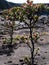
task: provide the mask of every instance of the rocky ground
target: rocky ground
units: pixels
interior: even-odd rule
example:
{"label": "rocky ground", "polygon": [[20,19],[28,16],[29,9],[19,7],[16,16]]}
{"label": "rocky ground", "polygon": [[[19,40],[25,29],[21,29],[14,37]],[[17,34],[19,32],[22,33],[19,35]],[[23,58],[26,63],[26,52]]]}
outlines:
{"label": "rocky ground", "polygon": [[[37,65],[49,65],[49,27],[44,25],[44,28],[42,29],[39,28],[38,31],[39,33],[44,32],[46,32],[47,30],[48,35],[40,36],[40,39],[39,39],[37,44],[35,44],[35,48],[38,48],[39,46],[39,51],[35,58],[36,62],[37,60]],[[19,46],[20,47],[16,49],[15,47],[14,52],[13,54],[12,52],[10,56],[6,55],[8,54],[2,54],[4,55],[0,54],[0,65],[21,65],[21,62],[25,55],[26,56],[31,56],[30,50],[28,46],[24,44],[22,44]],[[24,32],[24,29],[23,31],[21,30],[16,32],[19,34],[23,34]],[[26,32],[24,33],[28,34],[28,32]]]}
{"label": "rocky ground", "polygon": [[36,56],[36,59],[38,63],[36,64],[41,65],[49,65],[49,45],[42,45],[40,46],[39,44],[40,50],[40,55]]}
{"label": "rocky ground", "polygon": [[[6,54],[0,55],[0,65],[19,65],[17,64],[21,65],[20,59],[21,61],[24,57],[25,56],[31,56],[29,47],[25,44],[22,43],[19,47],[20,48],[15,49],[17,48],[14,49],[14,53],[11,53],[11,56],[9,56]],[[35,57],[37,64],[38,65],[49,65],[49,36],[47,35],[43,35],[45,36],[41,36],[40,39],[39,39],[37,44],[35,44],[35,48],[38,48],[39,46],[39,51],[37,55]]]}
{"label": "rocky ground", "polygon": [[[24,56],[31,56],[30,51],[30,50],[26,45],[22,44],[19,48],[14,50],[14,53],[11,53],[11,56],[7,56],[6,54],[0,55],[0,65],[15,65],[19,64],[20,65],[21,64],[20,60],[24,58]],[[40,50],[39,51],[36,57],[35,58],[37,62],[37,65],[49,65],[49,44],[45,45],[40,45],[36,44],[38,45],[35,44],[35,48],[38,48],[38,46]]]}

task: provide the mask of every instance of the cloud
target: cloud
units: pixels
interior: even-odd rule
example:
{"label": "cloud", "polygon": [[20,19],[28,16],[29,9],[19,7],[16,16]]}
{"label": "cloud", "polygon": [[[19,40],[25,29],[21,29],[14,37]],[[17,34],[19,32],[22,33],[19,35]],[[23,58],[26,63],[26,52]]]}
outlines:
{"label": "cloud", "polygon": [[[49,0],[33,0],[33,3],[49,3]],[[25,0],[6,0],[8,1],[16,3],[23,3],[27,1]]]}
{"label": "cloud", "polygon": [[34,3],[49,3],[49,0],[34,0]]}
{"label": "cloud", "polygon": [[25,0],[6,0],[8,1],[16,3],[23,3],[27,1]]}

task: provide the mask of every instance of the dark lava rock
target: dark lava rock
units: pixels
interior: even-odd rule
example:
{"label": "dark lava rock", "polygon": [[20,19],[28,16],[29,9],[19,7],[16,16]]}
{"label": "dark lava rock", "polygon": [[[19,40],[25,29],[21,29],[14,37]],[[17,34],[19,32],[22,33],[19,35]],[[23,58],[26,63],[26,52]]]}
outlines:
{"label": "dark lava rock", "polygon": [[23,62],[23,59],[20,59],[19,62]]}
{"label": "dark lava rock", "polygon": [[13,49],[13,45],[9,44],[6,46],[11,49],[12,47]]}
{"label": "dark lava rock", "polygon": [[8,61],[8,63],[12,63],[12,61]]}
{"label": "dark lava rock", "polygon": [[36,65],[38,64],[33,64]]}
{"label": "dark lava rock", "polygon": [[11,56],[10,52],[9,54],[8,52],[7,56]]}
{"label": "dark lava rock", "polygon": [[43,60],[47,58],[43,57],[42,57]]}
{"label": "dark lava rock", "polygon": [[40,41],[43,41],[45,39],[40,39]]}
{"label": "dark lava rock", "polygon": [[37,55],[40,56],[40,54]]}
{"label": "dark lava rock", "polygon": [[0,53],[0,55],[3,55],[3,53]]}
{"label": "dark lava rock", "polygon": [[47,52],[48,51],[44,52],[47,53]]}
{"label": "dark lava rock", "polygon": [[7,44],[3,44],[2,47],[2,49],[7,49]]}
{"label": "dark lava rock", "polygon": [[6,63],[7,62],[3,63],[6,64]]}
{"label": "dark lava rock", "polygon": [[0,50],[0,55],[3,55],[3,51],[2,53],[3,50]]}
{"label": "dark lava rock", "polygon": [[22,62],[21,65],[24,65],[24,62]]}
{"label": "dark lava rock", "polygon": [[10,64],[13,65],[20,65],[18,64]]}

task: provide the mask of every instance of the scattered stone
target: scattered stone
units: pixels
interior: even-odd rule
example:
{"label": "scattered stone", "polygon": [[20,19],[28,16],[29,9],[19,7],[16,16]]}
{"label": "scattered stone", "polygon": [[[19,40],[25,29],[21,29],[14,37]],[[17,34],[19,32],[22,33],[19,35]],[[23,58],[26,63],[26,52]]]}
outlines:
{"label": "scattered stone", "polygon": [[3,55],[3,53],[1,49],[0,51],[0,55]]}
{"label": "scattered stone", "polygon": [[40,41],[43,41],[45,39],[40,39]]}
{"label": "scattered stone", "polygon": [[8,61],[8,63],[12,63],[12,61]]}
{"label": "scattered stone", "polygon": [[23,62],[23,59],[20,59],[19,62]]}
{"label": "scattered stone", "polygon": [[42,57],[43,60],[47,58],[43,57]]}
{"label": "scattered stone", "polygon": [[46,65],[46,63],[43,64]]}
{"label": "scattered stone", "polygon": [[13,65],[20,65],[18,64],[10,64]]}
{"label": "scattered stone", "polygon": [[19,63],[22,65],[24,65],[24,62],[21,62],[23,63]]}
{"label": "scattered stone", "polygon": [[13,49],[18,49],[16,47]]}
{"label": "scattered stone", "polygon": [[0,55],[3,55],[3,53],[0,53]]}
{"label": "scattered stone", "polygon": [[11,56],[10,52],[9,54],[8,52],[7,56]]}
{"label": "scattered stone", "polygon": [[44,52],[47,53],[47,52],[48,51]]}
{"label": "scattered stone", "polygon": [[6,64],[6,63],[7,62],[3,63]]}
{"label": "scattered stone", "polygon": [[33,64],[36,65],[38,64]]}
{"label": "scattered stone", "polygon": [[40,54],[37,55],[40,56]]}

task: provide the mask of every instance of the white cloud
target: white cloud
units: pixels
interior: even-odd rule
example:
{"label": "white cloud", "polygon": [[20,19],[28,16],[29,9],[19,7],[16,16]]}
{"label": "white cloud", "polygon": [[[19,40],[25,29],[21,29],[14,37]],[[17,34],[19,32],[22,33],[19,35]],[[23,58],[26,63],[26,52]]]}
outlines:
{"label": "white cloud", "polygon": [[[33,0],[34,3],[49,3],[49,0]],[[6,0],[8,1],[16,3],[23,3],[27,1],[25,0]]]}
{"label": "white cloud", "polygon": [[6,0],[8,1],[16,3],[23,3],[27,1],[25,0]]}
{"label": "white cloud", "polygon": [[34,0],[34,3],[49,3],[49,0]]}

